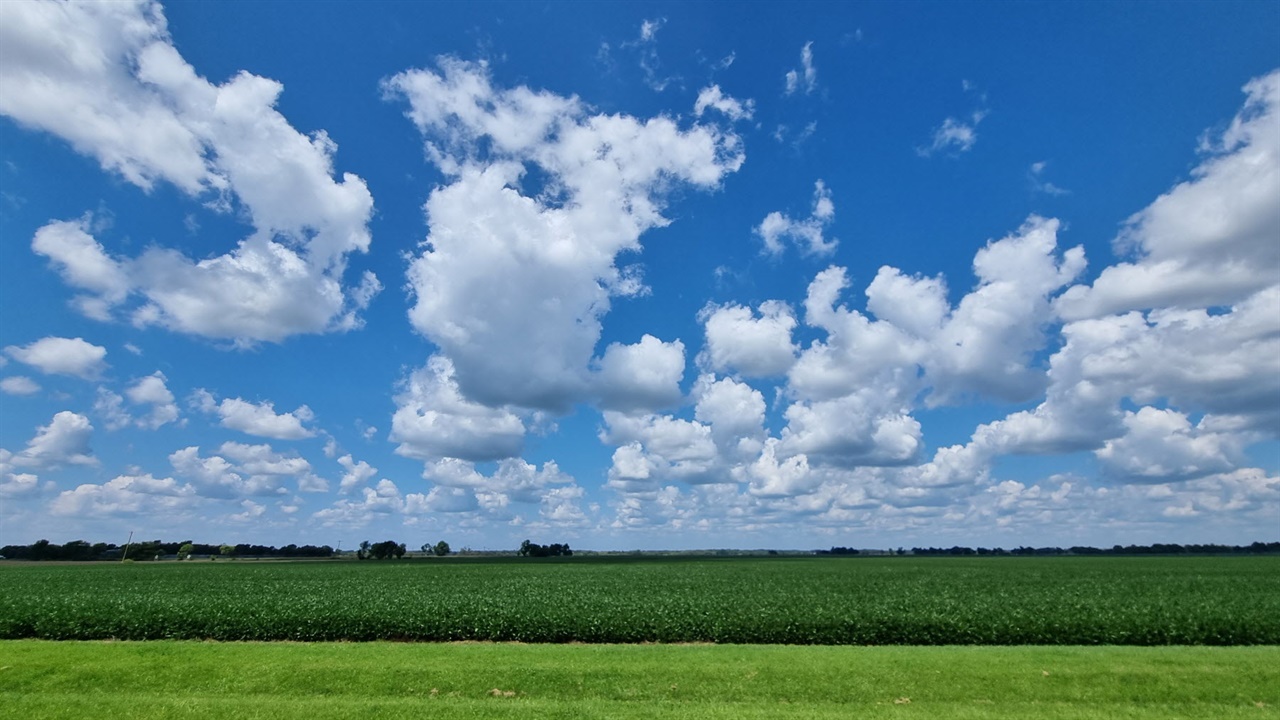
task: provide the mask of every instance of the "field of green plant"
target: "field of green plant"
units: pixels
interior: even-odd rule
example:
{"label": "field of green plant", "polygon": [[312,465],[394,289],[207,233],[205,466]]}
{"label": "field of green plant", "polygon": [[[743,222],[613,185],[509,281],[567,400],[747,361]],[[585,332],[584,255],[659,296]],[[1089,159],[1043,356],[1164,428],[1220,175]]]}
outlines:
{"label": "field of green plant", "polygon": [[197,562],[141,564],[7,564],[0,567],[0,638],[90,639],[345,640],[464,640],[609,643],[664,642],[909,645],[1280,645],[1280,557],[1058,558],[857,558],[610,559],[606,558],[328,562]]}

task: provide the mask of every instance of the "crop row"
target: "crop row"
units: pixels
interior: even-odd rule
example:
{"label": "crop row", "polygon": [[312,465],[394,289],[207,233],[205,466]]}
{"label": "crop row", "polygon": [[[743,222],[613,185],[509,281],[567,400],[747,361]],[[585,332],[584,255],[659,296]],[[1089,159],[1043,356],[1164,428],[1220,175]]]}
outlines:
{"label": "crop row", "polygon": [[0,567],[0,638],[290,640],[476,640],[542,642],[696,642],[822,644],[1280,644],[1280,558],[1053,558],[887,559],[747,559],[664,562],[515,561],[477,564],[463,561],[290,563],[176,563],[152,565],[27,565]]}

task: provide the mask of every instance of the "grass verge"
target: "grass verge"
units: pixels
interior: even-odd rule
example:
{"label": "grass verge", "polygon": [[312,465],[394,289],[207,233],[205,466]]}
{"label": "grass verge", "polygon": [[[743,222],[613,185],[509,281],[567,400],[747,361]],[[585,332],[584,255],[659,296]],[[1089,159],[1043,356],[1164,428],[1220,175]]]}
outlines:
{"label": "grass verge", "polygon": [[25,718],[351,718],[849,718],[1280,718],[1280,647],[851,647],[743,645],[584,645],[345,643],[67,642],[0,641],[0,717]]}

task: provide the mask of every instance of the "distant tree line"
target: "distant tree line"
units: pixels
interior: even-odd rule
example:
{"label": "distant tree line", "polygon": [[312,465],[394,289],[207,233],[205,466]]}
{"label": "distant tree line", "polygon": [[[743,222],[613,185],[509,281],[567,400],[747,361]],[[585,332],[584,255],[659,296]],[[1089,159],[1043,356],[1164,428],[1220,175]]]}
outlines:
{"label": "distant tree line", "polygon": [[859,555],[859,550],[853,548],[843,547],[833,547],[829,550],[820,550],[816,551],[816,554],[821,555]]}
{"label": "distant tree line", "polygon": [[545,546],[533,543],[526,539],[522,543],[518,551],[518,555],[522,557],[545,557],[572,556],[573,552],[568,544],[555,543],[550,545]]}
{"label": "distant tree line", "polygon": [[[1085,546],[1073,546],[1069,548],[1053,547],[1029,547],[1023,546],[1008,550],[1001,548],[973,548],[958,546],[947,548],[911,548],[911,554],[919,556],[978,556],[1001,555],[1025,556],[1090,555],[1171,555],[1256,554],[1280,554],[1280,542],[1255,542],[1246,546],[1211,544],[1191,544],[1187,545],[1158,543],[1150,545],[1115,545],[1110,548],[1097,548]],[[839,554],[834,547],[830,554]]]}
{"label": "distant tree line", "polygon": [[448,543],[442,540],[434,545],[428,544],[422,544],[421,551],[425,554],[430,554],[439,557],[447,556],[451,553],[451,549]]}
{"label": "distant tree line", "polygon": [[[229,545],[196,543],[189,540],[174,542],[152,540],[129,543],[126,558],[139,561],[153,560],[163,556],[276,557],[319,558],[334,556],[334,549],[327,545],[320,546],[288,544],[282,547],[250,544]],[[83,540],[76,540],[60,545],[41,539],[30,545],[7,545],[0,548],[0,555],[9,559],[78,561],[119,560],[125,557],[126,546],[107,543],[90,543]]]}
{"label": "distant tree line", "polygon": [[362,560],[370,559],[379,560],[392,558],[399,559],[403,557],[407,550],[405,544],[389,540],[377,543],[371,543],[367,540],[360,543],[357,553],[357,559]]}

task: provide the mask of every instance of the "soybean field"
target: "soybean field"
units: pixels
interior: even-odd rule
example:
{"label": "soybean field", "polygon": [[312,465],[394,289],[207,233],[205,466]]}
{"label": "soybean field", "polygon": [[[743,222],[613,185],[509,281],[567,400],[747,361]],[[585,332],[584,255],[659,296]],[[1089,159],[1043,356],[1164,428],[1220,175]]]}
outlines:
{"label": "soybean field", "polygon": [[117,564],[5,564],[0,567],[0,638],[91,639],[512,641],[546,643],[713,643],[839,645],[1280,645],[1280,557],[835,558],[572,558],[558,560],[449,558],[399,561],[267,562],[244,561]]}

